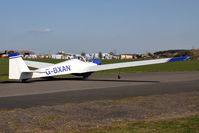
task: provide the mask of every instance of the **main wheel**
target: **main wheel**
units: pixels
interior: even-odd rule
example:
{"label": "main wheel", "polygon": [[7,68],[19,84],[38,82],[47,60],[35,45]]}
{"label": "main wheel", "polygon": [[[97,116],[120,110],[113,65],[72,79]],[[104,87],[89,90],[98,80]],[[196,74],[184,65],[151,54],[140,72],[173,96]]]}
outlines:
{"label": "main wheel", "polygon": [[88,79],[89,76],[83,76],[84,81],[85,80]]}
{"label": "main wheel", "polygon": [[22,83],[26,83],[28,79],[21,79],[20,82]]}
{"label": "main wheel", "polygon": [[42,77],[42,79],[47,80],[54,80],[55,78],[51,76],[47,77]]}

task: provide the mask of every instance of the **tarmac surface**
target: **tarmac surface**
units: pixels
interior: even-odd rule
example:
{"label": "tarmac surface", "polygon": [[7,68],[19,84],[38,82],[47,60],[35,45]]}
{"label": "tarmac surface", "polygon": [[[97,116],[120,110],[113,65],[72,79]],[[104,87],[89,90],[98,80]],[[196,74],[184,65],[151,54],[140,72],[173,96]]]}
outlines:
{"label": "tarmac surface", "polygon": [[90,76],[88,80],[83,80],[80,78],[57,78],[50,81],[38,79],[31,80],[27,83],[22,83],[15,81],[6,81],[0,82],[0,109],[28,108],[29,107],[44,105],[54,105],[66,103],[82,102],[87,101],[93,100],[116,99],[131,97],[143,96],[163,94],[169,94],[195,91],[199,91],[199,71],[193,71],[191,72],[160,72],[148,73],[126,74],[121,74],[122,79],[117,79],[117,75],[98,75]]}

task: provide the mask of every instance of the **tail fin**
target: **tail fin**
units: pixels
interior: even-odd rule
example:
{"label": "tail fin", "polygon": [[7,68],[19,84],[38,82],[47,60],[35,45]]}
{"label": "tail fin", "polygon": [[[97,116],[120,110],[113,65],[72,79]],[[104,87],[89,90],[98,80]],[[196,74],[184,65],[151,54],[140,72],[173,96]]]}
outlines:
{"label": "tail fin", "polygon": [[19,54],[20,53],[13,53],[9,55],[9,79],[26,79],[26,77],[24,77],[22,73],[24,72],[28,72],[30,71],[29,69]]}

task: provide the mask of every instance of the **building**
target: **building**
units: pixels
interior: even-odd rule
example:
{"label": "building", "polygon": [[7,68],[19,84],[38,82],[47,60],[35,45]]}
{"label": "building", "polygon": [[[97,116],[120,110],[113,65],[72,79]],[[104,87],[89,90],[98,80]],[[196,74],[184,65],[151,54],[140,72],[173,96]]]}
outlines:
{"label": "building", "polygon": [[111,59],[110,56],[110,54],[108,53],[102,53],[102,59]]}
{"label": "building", "polygon": [[14,51],[16,52],[20,54],[21,55],[25,55],[23,56],[28,55],[34,55],[36,54],[32,51],[27,50],[24,50],[20,51]]}
{"label": "building", "polygon": [[120,57],[120,59],[133,59],[133,55],[129,54],[121,54]]}
{"label": "building", "polygon": [[0,58],[4,58],[4,54],[2,53],[0,53]]}
{"label": "building", "polygon": [[110,59],[120,59],[120,55],[110,55]]}
{"label": "building", "polygon": [[0,58],[7,58],[8,56],[8,52],[6,51],[0,51]]}
{"label": "building", "polygon": [[140,54],[141,58],[150,58],[154,55],[150,54],[141,54],[141,56]]}
{"label": "building", "polygon": [[120,57],[120,59],[137,59],[138,57],[138,55],[134,54],[121,54]]}

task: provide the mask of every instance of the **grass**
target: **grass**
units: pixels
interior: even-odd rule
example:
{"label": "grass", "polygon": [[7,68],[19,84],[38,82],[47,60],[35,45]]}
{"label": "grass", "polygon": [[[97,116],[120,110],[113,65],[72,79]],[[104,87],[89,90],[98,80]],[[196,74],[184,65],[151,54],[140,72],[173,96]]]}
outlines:
{"label": "grass", "polygon": [[0,59],[0,80],[4,81],[2,80],[8,80],[8,68],[9,70],[8,65],[8,59]]}
{"label": "grass", "polygon": [[[132,73],[149,72],[167,72],[184,71],[199,71],[199,61],[195,60],[188,60],[190,61],[181,62],[177,62],[167,63],[151,65],[146,66],[142,66],[134,67],[124,68],[109,70],[104,71],[96,72],[96,74],[117,74],[118,72],[123,73]],[[101,62],[104,64],[113,63],[118,62],[113,60],[108,61],[106,60]]]}
{"label": "grass", "polygon": [[[103,71],[95,72],[95,74],[117,74],[118,72],[123,73],[132,73],[149,72],[167,72],[184,71],[199,71],[199,61],[195,60],[188,60],[190,61],[180,62],[176,62],[160,64],[145,66],[133,67],[117,69]],[[8,80],[8,59],[0,59],[0,80]],[[47,62],[50,63],[58,63],[63,61],[65,60],[51,59],[34,59],[33,61]],[[102,64],[106,64],[123,62],[134,61],[132,60],[102,60]]]}
{"label": "grass", "polygon": [[8,113],[10,111],[6,110],[0,110],[0,114]]}
{"label": "grass", "polygon": [[41,122],[49,122],[53,121],[58,120],[58,117],[56,116],[46,116],[48,117],[43,117],[38,121]]}
{"label": "grass", "polygon": [[87,133],[199,133],[199,116],[192,116],[192,117],[176,119],[172,120],[165,120],[154,122],[138,122],[120,123],[115,125],[111,127],[107,127],[102,129],[97,129],[85,131]]}

